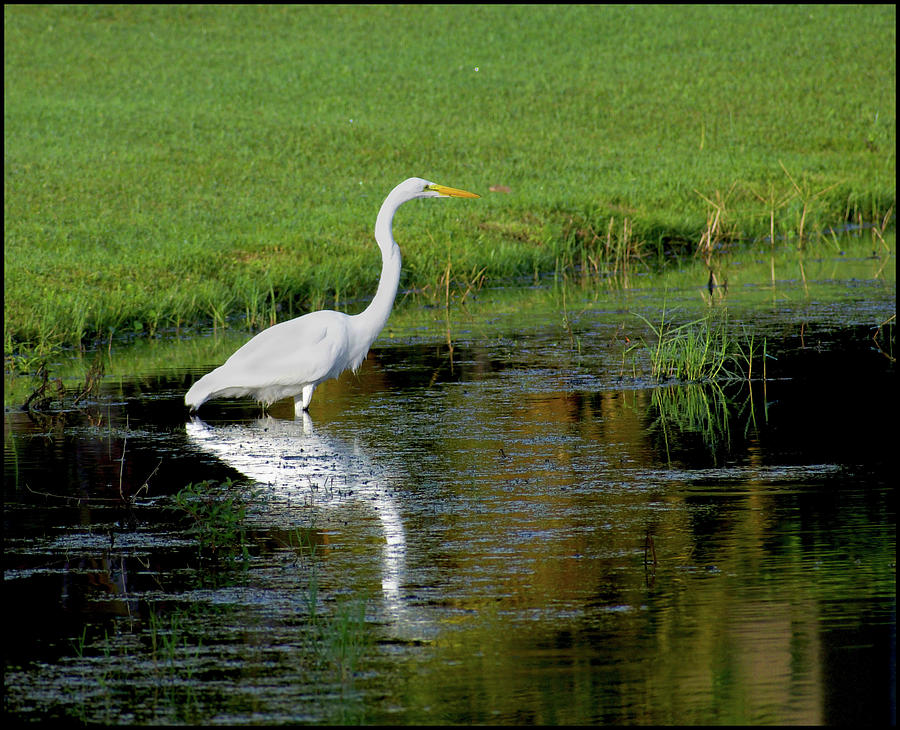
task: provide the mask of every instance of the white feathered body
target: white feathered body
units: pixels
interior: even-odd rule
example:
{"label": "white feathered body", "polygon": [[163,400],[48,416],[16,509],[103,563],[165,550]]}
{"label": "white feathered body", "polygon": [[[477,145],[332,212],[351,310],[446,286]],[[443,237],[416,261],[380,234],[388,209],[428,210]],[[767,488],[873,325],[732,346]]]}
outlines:
{"label": "white feathered body", "polygon": [[199,379],[189,390],[185,397],[186,404],[193,410],[211,398],[250,396],[268,406],[283,398],[300,396],[305,388],[339,376],[346,369],[358,370],[374,338],[362,340],[353,336],[355,322],[360,316],[326,310],[313,312],[295,319],[277,324],[261,332],[230,356],[224,364]]}

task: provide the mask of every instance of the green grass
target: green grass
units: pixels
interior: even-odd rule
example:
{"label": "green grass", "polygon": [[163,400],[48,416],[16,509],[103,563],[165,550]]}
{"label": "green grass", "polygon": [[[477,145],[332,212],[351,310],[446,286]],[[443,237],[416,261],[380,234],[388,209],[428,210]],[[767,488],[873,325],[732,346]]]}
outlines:
{"label": "green grass", "polygon": [[802,243],[817,231],[849,221],[889,222],[895,199],[895,7],[816,6],[740,7],[426,6],[167,7],[135,6],[4,7],[5,351],[139,332],[247,317],[259,326],[339,301],[355,312],[375,288],[379,267],[371,232],[377,210],[388,190],[405,177],[418,175],[483,194],[481,201],[425,201],[403,207],[394,229],[405,255],[404,288],[437,289],[448,268],[462,282],[481,272],[491,281],[572,267],[617,268],[638,258],[645,263],[696,248],[716,212],[718,241],[774,235]]}
{"label": "green grass", "polygon": [[295,534],[289,536],[291,550],[295,551],[300,559],[298,564],[306,578],[306,586],[302,594],[306,617],[305,627],[309,630],[307,640],[311,655],[315,656],[318,662],[335,670],[342,682],[352,683],[354,671],[373,641],[371,626],[366,623],[367,597],[359,595],[339,595],[333,603],[331,612],[323,614],[320,609],[319,562],[317,558],[317,544],[313,538],[314,524],[308,528],[296,530]]}
{"label": "green grass", "polygon": [[711,321],[712,315],[676,326],[665,320],[666,313],[664,308],[658,325],[639,314],[634,315],[640,318],[652,329],[656,341],[651,343],[644,342],[644,349],[649,353],[652,376],[660,380],[673,379],[691,382],[716,379],[720,374],[728,373],[729,347],[724,328],[718,327]]}
{"label": "green grass", "polygon": [[765,379],[766,338],[757,338],[754,333],[745,331],[739,337],[728,331],[727,315],[709,313],[697,319],[677,325],[669,318],[664,304],[657,323],[638,313],[633,314],[648,325],[654,335],[650,342],[642,338],[641,344],[628,347],[622,357],[642,348],[649,358],[651,376],[658,381],[674,380],[689,383],[720,380],[751,380],[754,374],[753,367],[757,362],[757,374]]}

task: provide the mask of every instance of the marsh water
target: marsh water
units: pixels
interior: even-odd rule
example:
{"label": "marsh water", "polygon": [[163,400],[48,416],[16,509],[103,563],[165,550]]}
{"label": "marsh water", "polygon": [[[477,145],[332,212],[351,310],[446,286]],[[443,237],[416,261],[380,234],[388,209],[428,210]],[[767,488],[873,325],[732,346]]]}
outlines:
{"label": "marsh water", "polygon": [[[5,714],[18,720],[66,719],[95,723],[375,723],[862,724],[895,722],[896,650],[896,386],[893,346],[894,259],[887,266],[829,261],[828,273],[731,288],[728,327],[767,339],[766,377],[717,384],[653,383],[625,352],[647,331],[633,314],[696,308],[702,285],[590,293],[572,288],[562,306],[529,306],[547,292],[525,293],[509,311],[471,323],[466,317],[381,338],[360,371],[319,387],[306,419],[281,402],[264,414],[250,401],[215,401],[190,420],[181,401],[188,385],[214,362],[180,367],[177,342],[163,364],[132,375],[107,376],[89,397],[32,413],[7,405],[5,418],[4,509]],[[207,509],[240,505],[237,550],[202,543],[197,524],[173,499],[187,484],[202,485]]]}

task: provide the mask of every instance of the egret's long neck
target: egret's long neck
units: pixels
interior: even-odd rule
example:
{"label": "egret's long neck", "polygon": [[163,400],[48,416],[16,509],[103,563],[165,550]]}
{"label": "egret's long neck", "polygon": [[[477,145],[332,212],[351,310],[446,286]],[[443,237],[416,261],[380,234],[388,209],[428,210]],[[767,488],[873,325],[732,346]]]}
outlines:
{"label": "egret's long neck", "polygon": [[390,314],[396,295],[400,278],[402,260],[400,250],[392,236],[392,220],[398,206],[393,195],[389,195],[382,205],[376,220],[375,237],[382,254],[382,270],[376,294],[370,304],[357,318],[370,337],[370,343],[375,339],[385,325]]}

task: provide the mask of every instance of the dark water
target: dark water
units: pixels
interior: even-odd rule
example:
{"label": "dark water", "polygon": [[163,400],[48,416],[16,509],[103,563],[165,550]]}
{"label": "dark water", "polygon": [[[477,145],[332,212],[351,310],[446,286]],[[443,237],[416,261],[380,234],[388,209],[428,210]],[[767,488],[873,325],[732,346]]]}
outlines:
{"label": "dark water", "polygon": [[[871,316],[830,315],[826,308],[801,323],[756,319],[772,353],[765,382],[654,387],[628,376],[613,326],[582,318],[576,346],[551,327],[485,341],[379,346],[359,373],[319,387],[307,421],[280,403],[266,418],[249,402],[215,402],[188,424],[180,399],[196,373],[172,372],[108,383],[88,404],[34,416],[8,409],[5,418],[4,510],[5,714],[18,720],[70,719],[106,723],[545,723],[862,724],[895,722],[896,669],[896,448],[894,363],[872,344]],[[247,555],[200,552],[190,517],[172,508],[176,491],[207,479],[212,503],[244,494]]]}

